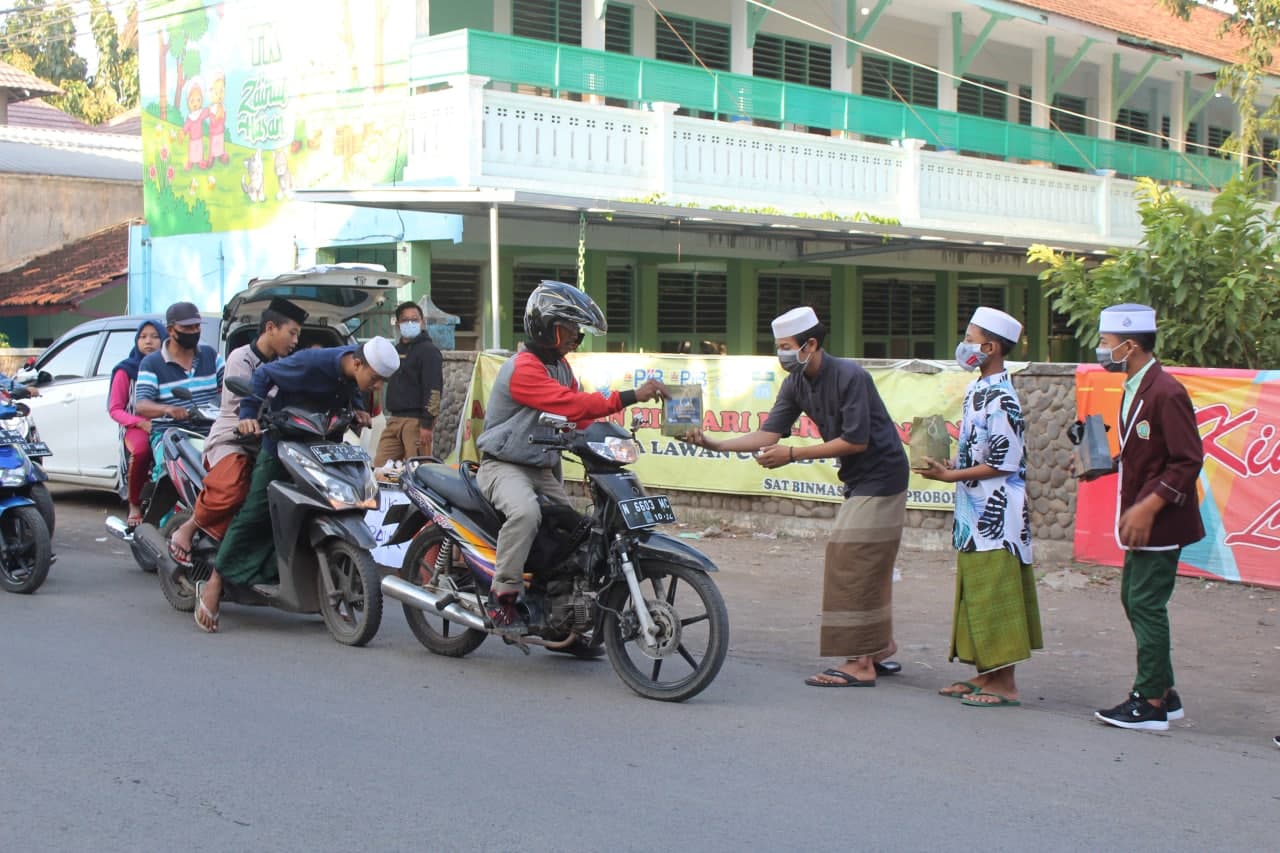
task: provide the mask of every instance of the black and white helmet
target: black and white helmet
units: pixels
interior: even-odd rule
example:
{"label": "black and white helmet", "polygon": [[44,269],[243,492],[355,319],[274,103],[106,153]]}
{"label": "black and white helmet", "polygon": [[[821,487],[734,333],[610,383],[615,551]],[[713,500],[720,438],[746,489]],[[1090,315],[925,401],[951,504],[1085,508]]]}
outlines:
{"label": "black and white helmet", "polygon": [[573,326],[586,333],[603,336],[607,331],[607,322],[599,306],[584,292],[572,285],[557,281],[544,280],[531,293],[527,302],[524,317],[524,328],[529,339],[533,344],[546,347],[555,347],[561,344],[556,328],[557,324]]}

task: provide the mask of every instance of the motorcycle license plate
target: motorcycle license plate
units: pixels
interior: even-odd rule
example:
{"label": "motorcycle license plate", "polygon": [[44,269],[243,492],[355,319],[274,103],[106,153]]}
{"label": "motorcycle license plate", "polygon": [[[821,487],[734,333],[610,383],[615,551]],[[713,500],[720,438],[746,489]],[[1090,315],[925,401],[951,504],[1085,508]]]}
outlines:
{"label": "motorcycle license plate", "polygon": [[369,461],[369,456],[362,446],[345,444],[346,443],[311,447],[312,452],[320,463],[332,464]]}
{"label": "motorcycle license plate", "polygon": [[636,498],[620,501],[619,506],[624,522],[629,529],[635,529],[676,522],[676,516],[667,496],[653,496],[652,497]]}
{"label": "motorcycle license plate", "polygon": [[28,442],[23,445],[24,451],[28,457],[36,458],[52,456],[52,454],[47,444],[43,442]]}

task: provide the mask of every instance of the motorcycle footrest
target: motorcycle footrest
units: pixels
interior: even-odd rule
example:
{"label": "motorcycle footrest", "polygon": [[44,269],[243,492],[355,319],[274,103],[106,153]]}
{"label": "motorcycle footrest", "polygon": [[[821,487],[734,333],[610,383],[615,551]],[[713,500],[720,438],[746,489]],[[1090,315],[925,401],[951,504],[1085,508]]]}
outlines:
{"label": "motorcycle footrest", "polygon": [[459,598],[454,594],[450,593],[438,601],[435,605],[436,611],[443,612],[448,607],[458,602]]}

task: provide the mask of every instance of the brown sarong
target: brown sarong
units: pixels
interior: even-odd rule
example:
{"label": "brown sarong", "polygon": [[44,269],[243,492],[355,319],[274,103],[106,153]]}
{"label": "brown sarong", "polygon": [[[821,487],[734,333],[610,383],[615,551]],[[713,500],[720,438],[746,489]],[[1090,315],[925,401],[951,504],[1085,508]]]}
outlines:
{"label": "brown sarong", "polygon": [[892,577],[905,521],[906,496],[905,492],[893,496],[881,497],[854,496],[845,501],[836,518],[833,531],[826,547],[820,649],[820,656],[849,658],[875,654],[889,648],[892,642]]}
{"label": "brown sarong", "polygon": [[194,516],[197,526],[211,537],[220,541],[224,536],[233,517],[243,504],[248,492],[255,458],[237,452],[224,456],[206,475],[194,508]]}

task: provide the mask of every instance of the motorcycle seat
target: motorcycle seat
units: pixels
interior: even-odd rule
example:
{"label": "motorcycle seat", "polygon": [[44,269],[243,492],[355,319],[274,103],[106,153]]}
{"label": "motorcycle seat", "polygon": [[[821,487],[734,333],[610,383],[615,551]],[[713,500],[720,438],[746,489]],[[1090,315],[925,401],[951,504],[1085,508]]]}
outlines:
{"label": "motorcycle seat", "polygon": [[162,439],[165,454],[167,458],[179,458],[185,461],[191,469],[198,474],[203,475],[204,471],[203,460],[203,449],[204,437],[197,434],[189,433],[183,430],[172,428],[164,432]]}
{"label": "motorcycle seat", "polygon": [[468,513],[488,531],[495,534],[501,526],[503,518],[484,498],[474,477],[475,467],[473,463],[464,463],[458,469],[442,464],[426,464],[418,466],[412,474],[417,485],[438,495],[454,509]]}

